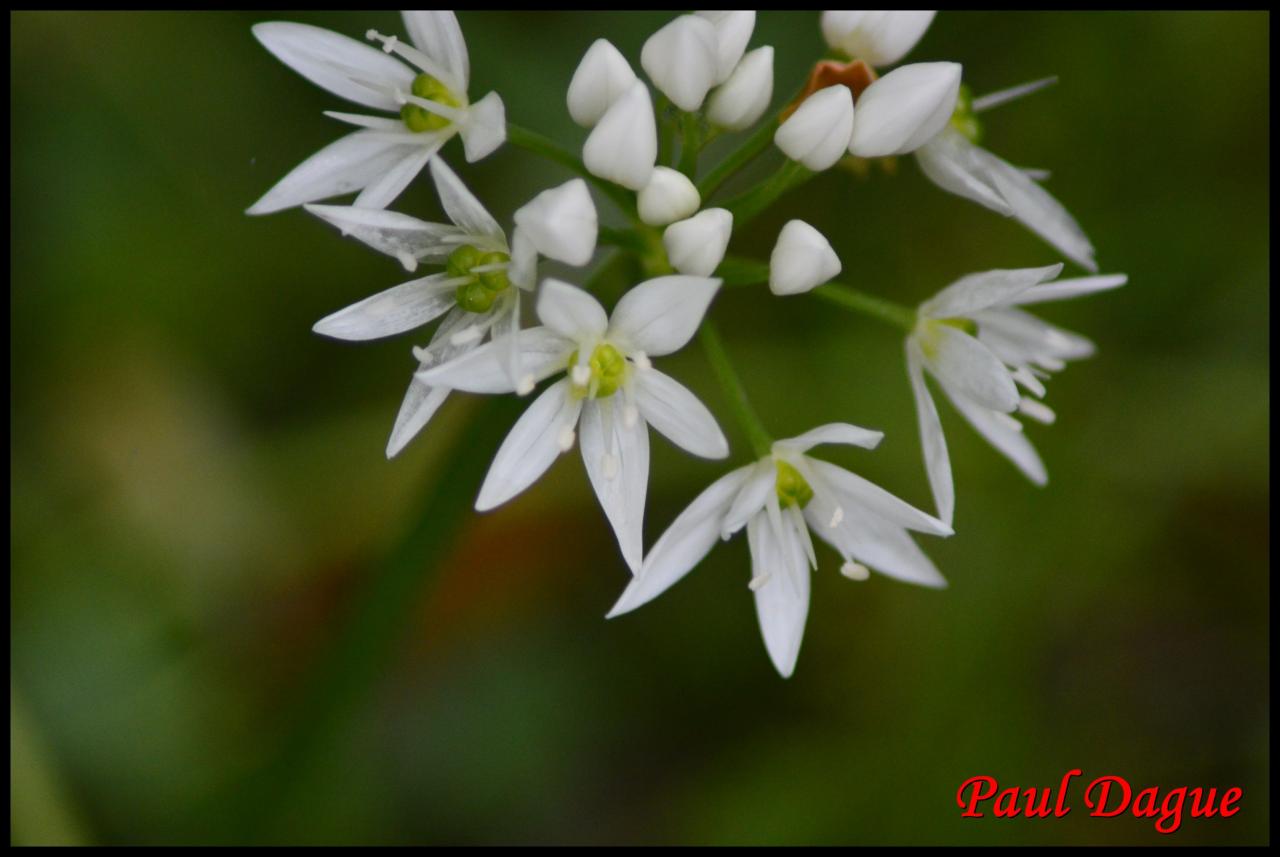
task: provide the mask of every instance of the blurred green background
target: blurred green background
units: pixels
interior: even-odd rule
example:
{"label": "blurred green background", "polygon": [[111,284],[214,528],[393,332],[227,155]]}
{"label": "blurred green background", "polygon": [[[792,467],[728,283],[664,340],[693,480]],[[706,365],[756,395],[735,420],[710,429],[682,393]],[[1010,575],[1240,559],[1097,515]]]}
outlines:
{"label": "blurred green background", "polygon": [[[1049,385],[1058,425],[1028,429],[1050,468],[1051,485],[1036,490],[942,404],[958,485],[957,537],[924,543],[952,584],[946,592],[840,578],[836,556],[821,549],[809,625],[795,677],[778,679],[758,638],[744,538],[719,546],[704,565],[655,604],[613,622],[602,618],[629,578],[574,453],[519,499],[486,516],[468,510],[490,455],[518,411],[458,395],[401,458],[388,463],[382,449],[413,365],[408,339],[345,346],[309,332],[320,316],[404,279],[400,268],[299,211],[252,219],[242,211],[288,170],[343,130],[319,112],[344,106],[273,59],[249,34],[256,20],[300,20],[352,34],[402,31],[396,13],[162,14],[16,13],[11,16],[11,833],[14,842],[741,843],[1256,843],[1268,841],[1269,19],[1266,14],[940,14],[910,60],[957,59],[977,94],[1054,73],[1060,85],[987,115],[985,145],[1016,164],[1053,170],[1048,186],[1094,238],[1103,272],[1128,272],[1126,289],[1041,311],[1101,347]],[[780,300],[755,287],[723,293],[713,308],[755,403],[776,437],[840,419],[885,430],[882,448],[829,455],[922,507],[930,504],[897,334],[807,298]],[[1053,251],[1014,223],[934,188],[907,159],[894,177],[835,171],[793,193],[734,240],[732,252],[760,256],[788,218],[803,217],[830,235],[853,285],[912,305],[964,272],[1056,262]],[[476,96],[496,88],[513,120],[578,148],[584,138],[563,107],[566,84],[590,41],[607,36],[632,60],[668,13],[463,13]],[[1149,820],[1087,818],[1082,804],[1063,821],[960,819],[955,788],[978,773],[1024,787],[1054,784],[1071,767],[1144,785],[1243,787],[1238,817],[1187,821],[1175,836],[1156,835]],[[453,142],[444,155],[500,219],[568,173],[511,147],[469,166]],[[725,465],[693,459],[655,439],[646,532],[649,543]],[[775,44],[779,106],[824,50],[814,13],[761,13],[752,45]],[[748,454],[699,348],[665,361],[721,417],[740,464]],[[440,210],[425,180],[394,207],[433,220]],[[439,516],[420,551],[395,547],[424,517]]]}

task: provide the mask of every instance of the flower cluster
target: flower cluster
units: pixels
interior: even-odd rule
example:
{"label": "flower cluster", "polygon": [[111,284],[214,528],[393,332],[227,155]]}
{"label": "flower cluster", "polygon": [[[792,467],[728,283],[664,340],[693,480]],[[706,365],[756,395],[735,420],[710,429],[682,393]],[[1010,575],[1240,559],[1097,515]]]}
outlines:
{"label": "flower cluster", "polygon": [[[1041,185],[1047,173],[1017,168],[980,147],[982,112],[1053,83],[1050,78],[975,99],[955,61],[900,63],[929,29],[933,11],[824,11],[819,28],[830,49],[786,106],[774,110],[773,47],[751,47],[757,15],[750,11],[707,11],[679,16],[648,37],[638,58],[643,79],[616,46],[601,38],[588,47],[566,90],[567,113],[586,130],[580,155],[506,120],[503,101],[493,92],[471,103],[468,49],[453,12],[403,12],[405,39],[368,30],[366,43],[315,27],[278,21],[256,25],[254,35],[282,62],[336,96],[391,115],[325,113],[357,128],[297,166],[248,210],[257,215],[299,206],[418,275],[319,320],[315,332],[345,341],[380,339],[439,322],[425,345],[411,349],[416,365],[386,448],[392,458],[423,430],[451,392],[528,396],[544,383],[497,452],[474,505],[483,512],[517,497],[575,444],[632,577],[609,617],[628,612],[655,598],[697,566],[718,541],[746,529],[752,567],[749,579],[767,652],[783,677],[794,671],[808,611],[811,572],[818,567],[812,534],[836,550],[844,577],[864,581],[872,571],[928,587],[946,582],[909,533],[952,536],[956,495],[947,447],[926,374],[984,439],[1036,484],[1047,482],[1046,470],[1016,415],[1048,425],[1055,415],[1043,401],[1048,375],[1093,352],[1090,341],[1042,321],[1022,308],[1119,287],[1124,275],[1097,275],[1093,246],[1067,211]],[[775,296],[805,294],[901,328],[935,515],[915,508],[864,478],[809,454],[823,443],[875,449],[883,434],[848,423],[826,424],[791,439],[773,440],[754,411],[708,312],[721,288],[765,284]],[[1059,280],[1063,265],[968,274],[913,309],[835,282],[843,264],[823,232],[799,219],[783,225],[767,261],[727,255],[733,234],[780,196],[838,164],[909,155],[932,183],[1021,223],[1090,275]],[[649,471],[649,427],[693,456],[723,460],[731,449],[714,415],[691,391],[653,364],[698,337],[754,454],[703,491],[645,551],[644,518]],[[505,142],[574,170],[579,177],[541,192],[512,214],[509,231],[474,196],[444,160],[444,146],[457,135],[468,163],[481,160]],[[448,223],[431,222],[386,209],[424,168],[430,175]],[[705,206],[729,179],[773,148],[783,156],[774,174],[730,198]],[[591,292],[622,260],[642,272],[609,313]],[[539,274],[540,259],[583,268],[597,256],[598,244],[612,249],[580,286]],[[747,132],[740,145],[708,171],[699,158],[708,142]],[[616,207],[622,228],[601,224],[592,190]],[[317,203],[356,192],[351,206]],[[527,302],[538,323],[523,325]]]}

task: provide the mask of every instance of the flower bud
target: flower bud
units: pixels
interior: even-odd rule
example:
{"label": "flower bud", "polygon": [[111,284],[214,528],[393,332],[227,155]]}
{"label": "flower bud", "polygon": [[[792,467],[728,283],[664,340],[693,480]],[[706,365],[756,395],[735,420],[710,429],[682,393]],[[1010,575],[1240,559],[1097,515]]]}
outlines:
{"label": "flower bud", "polygon": [[717,70],[715,84],[719,85],[726,81],[733,73],[744,53],[753,31],[756,19],[756,11],[733,11],[715,10],[713,11],[697,11],[695,15],[711,22],[715,26],[717,50]]}
{"label": "flower bud", "polygon": [[635,80],[630,87],[607,111],[588,137],[583,150],[583,159],[586,167],[592,174],[636,191],[640,190],[649,182],[657,156],[657,133],[652,103],[647,87],[639,80]]}
{"label": "flower bud", "polygon": [[695,111],[700,108],[708,92],[717,80],[718,44],[715,25],[705,19],[692,15],[683,15],[672,21],[652,35],[642,47],[641,65],[659,90],[679,108],[687,112]]}
{"label": "flower bud", "polygon": [[851,90],[842,85],[835,85],[820,90],[809,96],[781,126],[775,134],[774,141],[787,156],[815,172],[830,168],[845,154],[854,125],[854,108]]}
{"label": "flower bud", "polygon": [[961,65],[950,62],[932,62],[901,66],[870,85],[859,99],[849,147],[850,153],[863,157],[881,157],[908,153],[927,143],[944,128],[954,112],[961,78]]}
{"label": "flower bud", "polygon": [[852,59],[861,59],[873,66],[891,65],[907,54],[921,38],[935,17],[936,11],[893,10],[889,11],[827,11],[822,13],[821,24],[824,37],[830,47],[844,52]]}
{"label": "flower bud", "polygon": [[516,225],[542,256],[573,265],[585,265],[594,251],[598,232],[597,213],[586,184],[580,177],[542,192],[515,212],[514,219]]}
{"label": "flower bud", "polygon": [[690,179],[676,170],[663,166],[655,166],[649,183],[638,193],[638,213],[643,222],[652,226],[663,226],[689,216],[698,210],[701,201],[698,191]]}
{"label": "flower bud", "polygon": [[597,39],[587,51],[574,74],[567,93],[567,102],[570,115],[577,124],[586,127],[592,127],[598,122],[610,106],[625,92],[636,79],[636,75],[620,52],[606,39]]}
{"label": "flower bud", "polygon": [[722,208],[710,208],[702,211],[690,218],[672,224],[664,231],[663,242],[670,263],[681,274],[706,277],[711,276],[723,259],[732,231],[733,218],[730,212]]}
{"label": "flower bud", "polygon": [[744,56],[731,76],[711,94],[707,109],[707,118],[714,125],[730,131],[744,130],[754,124],[769,106],[773,92],[773,47],[765,46],[754,50]]}
{"label": "flower bud", "polygon": [[800,220],[791,220],[783,227],[770,258],[769,288],[775,295],[790,295],[806,292],[830,280],[840,272],[842,267],[839,259],[824,236],[812,226]]}

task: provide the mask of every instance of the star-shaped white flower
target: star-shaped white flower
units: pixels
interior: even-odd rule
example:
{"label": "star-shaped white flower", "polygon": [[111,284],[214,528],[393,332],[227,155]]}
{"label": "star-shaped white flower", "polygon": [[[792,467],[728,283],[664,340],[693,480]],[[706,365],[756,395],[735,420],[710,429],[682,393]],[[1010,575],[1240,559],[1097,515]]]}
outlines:
{"label": "star-shaped white flower", "polygon": [[[959,412],[980,434],[1036,484],[1046,484],[1047,476],[1043,463],[1011,413],[1015,411],[1041,423],[1052,423],[1056,415],[1040,401],[1045,392],[1042,380],[1065,367],[1065,362],[1090,356],[1095,349],[1091,341],[1045,322],[1016,307],[1079,296],[1118,287],[1128,281],[1125,275],[1096,276],[1051,282],[1062,269],[1062,264],[1041,268],[986,271],[961,278],[919,306],[917,324],[906,340],[906,360],[916,403],[927,472],[940,519],[950,524],[954,514],[954,487],[947,449],[937,411],[924,380],[924,369],[931,373]],[[1020,394],[1019,386],[1033,395]]]}
{"label": "star-shaped white flower", "polygon": [[340,97],[367,107],[399,114],[396,118],[335,112],[325,114],[361,128],[320,150],[289,173],[247,210],[249,214],[264,214],[359,190],[355,206],[381,209],[393,201],[451,136],[461,135],[468,162],[484,158],[504,142],[506,134],[503,100],[493,91],[472,105],[468,100],[469,62],[466,45],[454,14],[449,11],[406,11],[401,14],[413,44],[369,30],[367,36],[384,44],[382,50],[322,28],[290,22],[267,22],[253,26],[253,33],[270,52],[307,79]]}
{"label": "star-shaped white flower", "polygon": [[[440,158],[430,163],[430,171],[450,224],[430,223],[396,212],[347,206],[307,205],[307,210],[377,250],[398,259],[408,272],[421,264],[444,264],[445,270],[395,286],[327,316],[314,326],[315,332],[342,340],[370,340],[407,332],[445,316],[427,346],[413,351],[423,369],[445,363],[479,346],[487,336],[505,343],[507,372],[513,380],[523,377],[512,337],[519,327],[521,292],[533,289],[537,254],[573,265],[587,264],[594,249],[597,231],[596,211],[584,182],[580,178],[544,192],[515,213],[516,227],[510,246],[501,226]],[[387,446],[387,457],[395,456],[426,424],[448,396],[448,388],[426,386],[415,378],[410,384]]]}
{"label": "star-shaped white flower", "polygon": [[1047,178],[1046,173],[1018,168],[977,145],[981,133],[976,114],[1053,84],[1056,78],[1048,78],[971,100],[963,87],[949,125],[928,143],[915,151],[916,159],[925,175],[942,189],[967,198],[1003,215],[1013,217],[1068,258],[1090,272],[1097,271],[1093,246],[1077,222],[1057,200],[1040,186],[1037,180]]}
{"label": "star-shaped white flower", "polygon": [[946,537],[953,533],[949,525],[909,505],[871,482],[837,466],[805,454],[818,444],[837,443],[876,448],[883,433],[841,423],[823,425],[797,437],[773,443],[770,455],[721,477],[693,501],[651,548],[641,569],[609,613],[613,617],[636,609],[664,592],[696,566],[720,538],[725,540],[746,526],[752,562],[750,588],[754,593],[760,627],[770,657],[783,678],[794,671],[809,607],[810,571],[817,567],[810,531],[832,546],[844,560],[841,572],[853,580],[866,580],[870,568],[899,580],[937,588],[947,585],[938,570],[908,535],[908,529]]}
{"label": "star-shaped white flower", "polygon": [[[542,283],[536,309],[543,326],[520,331],[517,344],[526,370],[525,386],[562,372],[566,376],[549,387],[528,408],[500,447],[475,503],[478,511],[493,509],[524,491],[578,440],[591,484],[618,539],[625,560],[634,572],[642,561],[642,525],[648,478],[648,425],[691,454],[707,458],[724,458],[729,446],[711,413],[686,387],[653,367],[649,358],[669,354],[684,346],[695,332],[722,281],[706,277],[675,275],[648,280],[627,291],[609,318],[597,300],[583,290],[551,278]],[[496,344],[488,344],[444,365],[419,373],[423,383],[476,393],[506,393],[514,389]]]}

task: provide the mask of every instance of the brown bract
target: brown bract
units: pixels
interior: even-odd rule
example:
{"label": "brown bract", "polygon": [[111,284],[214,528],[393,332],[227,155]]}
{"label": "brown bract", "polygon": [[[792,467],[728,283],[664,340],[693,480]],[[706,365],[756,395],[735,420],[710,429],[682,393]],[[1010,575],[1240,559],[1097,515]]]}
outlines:
{"label": "brown bract", "polygon": [[815,64],[801,94],[779,114],[780,121],[785,121],[799,106],[806,99],[816,91],[835,85],[845,85],[851,90],[855,101],[870,84],[876,80],[877,76],[874,70],[862,60],[855,60],[845,63],[829,60],[823,60]]}

